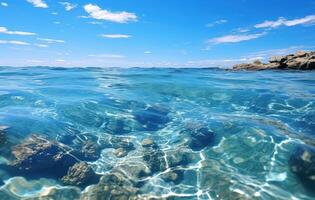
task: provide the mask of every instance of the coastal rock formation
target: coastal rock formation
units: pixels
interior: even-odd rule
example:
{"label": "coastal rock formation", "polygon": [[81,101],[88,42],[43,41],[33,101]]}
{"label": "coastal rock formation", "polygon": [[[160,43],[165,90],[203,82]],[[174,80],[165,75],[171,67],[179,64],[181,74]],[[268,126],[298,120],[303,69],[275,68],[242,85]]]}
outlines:
{"label": "coastal rock formation", "polygon": [[69,154],[65,148],[59,144],[54,142],[51,142],[43,138],[33,135],[21,144],[14,146],[12,150],[12,153],[15,159],[10,163],[10,167],[14,169],[15,171],[24,173],[29,175],[29,173],[43,173],[54,176],[60,177],[67,173],[68,168],[74,165],[77,161],[73,156]]}
{"label": "coastal rock formation", "polygon": [[71,167],[70,167],[66,176],[62,177],[61,181],[66,185],[71,185],[83,187],[93,184],[98,182],[98,177],[93,170],[88,164],[84,162],[79,162],[81,163],[77,163]]}
{"label": "coastal rock formation", "polygon": [[264,70],[279,69],[283,70],[284,69],[289,70],[287,69],[298,70],[314,70],[315,68],[315,52],[309,52],[299,51],[294,54],[292,54],[284,56],[278,56],[270,58],[269,63],[263,63],[257,60],[252,63],[239,64],[234,66],[233,65],[233,70]]}
{"label": "coastal rock formation", "polygon": [[313,188],[315,187],[315,148],[308,146],[299,146],[291,156],[289,161],[289,165],[292,172],[297,175],[306,186],[309,186]]}

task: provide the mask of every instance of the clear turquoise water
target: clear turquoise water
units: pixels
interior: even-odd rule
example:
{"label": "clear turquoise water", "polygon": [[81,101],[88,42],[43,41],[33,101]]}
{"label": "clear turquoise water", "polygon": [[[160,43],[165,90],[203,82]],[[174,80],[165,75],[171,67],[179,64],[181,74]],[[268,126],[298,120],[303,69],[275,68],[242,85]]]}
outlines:
{"label": "clear turquoise water", "polygon": [[[181,169],[185,170],[182,181],[178,184],[164,181],[161,177],[164,172],[159,172],[147,178],[147,182],[140,188],[141,195],[145,197],[150,196],[165,197],[172,196],[178,199],[315,199],[314,194],[302,185],[300,180],[289,170],[288,159],[293,150],[298,144],[305,143],[314,144],[315,130],[315,72],[277,71],[251,72],[234,72],[217,69],[143,69],[139,68],[125,69],[75,68],[70,69],[37,67],[31,68],[17,68],[1,67],[0,72],[0,125],[10,127],[10,135],[7,136],[11,143],[17,144],[35,132],[54,140],[70,134],[80,135],[88,132],[100,138],[115,136],[126,136],[134,143],[135,147],[126,157],[118,158],[113,154],[114,149],[104,149],[101,156],[97,161],[89,163],[98,174],[104,174],[122,165],[132,166],[145,164],[142,159],[143,150],[139,142],[146,138],[152,138],[167,156],[184,147],[196,159]],[[78,188],[63,186],[56,180],[46,178],[29,180],[19,177],[9,177],[5,171],[0,171],[1,176],[5,184],[1,186],[0,193],[16,198],[38,198],[53,188],[64,194],[77,192]],[[206,127],[215,133],[215,143],[195,152],[186,146],[181,132],[190,124]],[[157,106],[168,111],[167,120],[156,125],[146,126],[137,120],[136,115],[149,106]],[[0,162],[6,163],[8,158],[0,155]]]}

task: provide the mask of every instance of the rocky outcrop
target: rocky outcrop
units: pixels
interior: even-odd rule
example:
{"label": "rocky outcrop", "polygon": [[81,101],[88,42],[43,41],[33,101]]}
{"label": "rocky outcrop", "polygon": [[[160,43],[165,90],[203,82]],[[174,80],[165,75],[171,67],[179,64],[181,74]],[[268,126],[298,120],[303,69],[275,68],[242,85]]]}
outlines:
{"label": "rocky outcrop", "polygon": [[269,63],[263,63],[259,61],[255,61],[251,63],[240,64],[233,66],[233,70],[273,70],[271,69],[287,70],[291,69],[292,70],[314,70],[315,68],[315,52],[309,52],[299,51],[294,54],[292,54],[284,56],[278,56],[270,58]]}
{"label": "rocky outcrop", "polygon": [[99,177],[97,176],[93,170],[88,164],[84,162],[79,162],[81,163],[77,163],[71,167],[70,167],[66,176],[62,177],[61,181],[66,185],[72,185],[82,187],[84,187],[98,182]]}

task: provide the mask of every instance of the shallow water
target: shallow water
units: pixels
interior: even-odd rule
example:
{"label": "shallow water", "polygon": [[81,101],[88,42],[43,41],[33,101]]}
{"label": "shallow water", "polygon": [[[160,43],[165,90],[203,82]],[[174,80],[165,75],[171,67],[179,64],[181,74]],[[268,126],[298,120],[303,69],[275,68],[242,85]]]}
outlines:
{"label": "shallow water", "polygon": [[[145,166],[142,156],[146,150],[140,145],[142,140],[149,138],[155,142],[166,157],[183,150],[193,156],[193,160],[187,165],[174,167],[183,172],[180,182],[168,182],[161,177],[173,168],[166,163],[167,171],[158,171],[145,178],[144,184],[139,187],[139,197],[146,198],[150,196],[179,199],[314,199],[315,195],[289,169],[288,160],[295,147],[300,144],[314,145],[315,129],[315,72],[277,71],[249,72],[235,72],[216,69],[134,69],[64,68],[13,68],[1,67],[0,72],[0,125],[9,127],[7,138],[11,146],[18,144],[34,133],[57,141],[64,142],[60,138],[72,135],[79,137],[89,134],[95,135],[100,139],[125,136],[135,147],[126,157],[118,158],[114,153],[114,149],[108,148],[104,149],[99,159],[89,163],[98,174],[105,174],[115,169],[122,169],[134,166]],[[18,199],[23,198],[27,199],[43,197],[49,192],[53,199],[79,199],[80,193],[89,193],[89,187],[83,191],[76,187],[64,186],[57,180],[46,178],[34,178],[12,177],[4,171],[0,171],[1,178],[4,183],[0,189],[0,195],[7,198]],[[187,135],[183,134],[188,127],[204,127],[215,134],[215,141],[204,148],[196,150],[187,146]],[[156,107],[160,110],[157,115],[144,117],[148,107]],[[8,148],[0,157],[0,163],[10,162]]]}

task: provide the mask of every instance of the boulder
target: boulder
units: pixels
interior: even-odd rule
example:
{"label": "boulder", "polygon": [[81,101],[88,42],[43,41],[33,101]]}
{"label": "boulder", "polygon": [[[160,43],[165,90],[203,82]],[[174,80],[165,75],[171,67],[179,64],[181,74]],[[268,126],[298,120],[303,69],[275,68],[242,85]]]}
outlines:
{"label": "boulder", "polygon": [[290,157],[289,164],[290,170],[299,177],[303,184],[310,187],[314,189],[315,187],[315,149],[314,147],[306,146],[298,146]]}
{"label": "boulder", "polygon": [[47,139],[37,136],[33,135],[21,144],[17,145],[12,148],[12,153],[15,159],[9,164],[11,168],[15,171],[30,175],[30,174],[43,173],[49,176],[61,177],[67,173],[68,168],[74,165],[78,161],[75,157],[68,153],[70,150],[63,146],[58,143],[49,141]]}
{"label": "boulder", "polygon": [[84,187],[93,184],[97,183],[99,178],[88,164],[84,162],[79,162],[69,168],[67,175],[63,176],[61,180],[65,185],[71,185],[75,186]]}

